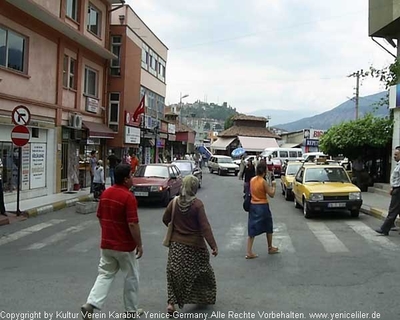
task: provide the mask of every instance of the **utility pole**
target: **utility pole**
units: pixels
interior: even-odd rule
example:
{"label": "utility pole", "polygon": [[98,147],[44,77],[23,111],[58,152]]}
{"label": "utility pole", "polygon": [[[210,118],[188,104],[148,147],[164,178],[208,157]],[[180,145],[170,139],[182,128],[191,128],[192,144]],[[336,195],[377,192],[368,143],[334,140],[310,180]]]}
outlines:
{"label": "utility pole", "polygon": [[355,96],[355,119],[356,121],[359,117],[359,92],[360,80],[360,76],[364,76],[365,75],[362,69],[360,70],[362,71],[358,71],[351,74],[347,77],[356,77],[356,86],[355,91],[356,89]]}

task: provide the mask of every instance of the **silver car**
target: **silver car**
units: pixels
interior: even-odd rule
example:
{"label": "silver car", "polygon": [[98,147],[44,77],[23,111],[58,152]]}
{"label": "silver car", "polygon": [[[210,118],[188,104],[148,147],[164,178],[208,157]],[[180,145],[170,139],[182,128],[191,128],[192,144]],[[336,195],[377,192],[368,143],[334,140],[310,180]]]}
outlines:
{"label": "silver car", "polygon": [[208,162],[208,165],[210,173],[216,172],[220,175],[224,175],[231,174],[237,175],[239,171],[239,166],[233,162],[232,158],[227,156],[217,155],[213,155]]}

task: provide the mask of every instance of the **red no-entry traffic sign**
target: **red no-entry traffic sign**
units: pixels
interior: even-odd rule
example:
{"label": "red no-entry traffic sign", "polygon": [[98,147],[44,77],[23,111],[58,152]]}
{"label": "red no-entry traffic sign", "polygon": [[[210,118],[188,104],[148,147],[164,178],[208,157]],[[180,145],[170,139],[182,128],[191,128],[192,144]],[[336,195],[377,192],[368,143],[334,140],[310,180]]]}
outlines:
{"label": "red no-entry traffic sign", "polygon": [[29,129],[25,126],[19,125],[14,127],[11,133],[11,137],[12,141],[16,146],[21,147],[25,145],[29,142],[30,138],[30,134]]}

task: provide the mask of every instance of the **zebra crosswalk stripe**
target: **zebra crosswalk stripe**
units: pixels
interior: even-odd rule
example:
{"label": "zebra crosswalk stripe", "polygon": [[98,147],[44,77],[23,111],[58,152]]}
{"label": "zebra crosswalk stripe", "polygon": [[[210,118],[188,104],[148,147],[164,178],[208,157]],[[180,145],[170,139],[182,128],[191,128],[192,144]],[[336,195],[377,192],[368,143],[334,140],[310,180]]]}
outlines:
{"label": "zebra crosswalk stripe", "polygon": [[30,235],[43,229],[47,228],[65,221],[65,220],[58,219],[54,219],[47,222],[41,223],[21,230],[9,235],[0,238],[0,245],[2,245],[15,241],[19,239]]}
{"label": "zebra crosswalk stripe", "polygon": [[294,253],[295,251],[292,241],[290,237],[287,233],[287,229],[286,224],[282,223],[274,223],[273,244],[274,246],[278,247],[281,252],[287,252]]}
{"label": "zebra crosswalk stripe", "polygon": [[70,227],[45,239],[41,242],[37,242],[24,249],[27,250],[38,250],[43,248],[51,244],[53,244],[62,240],[66,238],[70,235],[79,232],[92,225],[98,222],[96,221],[87,221],[82,223],[77,226]]}
{"label": "zebra crosswalk stripe", "polygon": [[338,253],[349,252],[348,248],[341,242],[338,238],[324,223],[320,222],[307,222],[307,224],[313,233],[321,243],[327,252],[332,253]]}
{"label": "zebra crosswalk stripe", "polygon": [[73,252],[85,253],[92,249],[98,249],[99,251],[100,238],[98,237],[92,237],[74,246],[66,251]]}
{"label": "zebra crosswalk stripe", "polygon": [[245,223],[240,223],[236,224],[232,224],[230,228],[230,229],[226,235],[227,236],[227,240],[226,249],[231,250],[240,248],[243,244],[244,242],[246,226]]}
{"label": "zebra crosswalk stripe", "polygon": [[392,242],[391,240],[384,236],[381,236],[378,234],[368,226],[362,222],[360,221],[346,221],[346,224],[354,231],[361,236],[368,242],[375,245],[380,245],[378,246],[383,247],[393,251],[400,251],[400,250],[399,246]]}

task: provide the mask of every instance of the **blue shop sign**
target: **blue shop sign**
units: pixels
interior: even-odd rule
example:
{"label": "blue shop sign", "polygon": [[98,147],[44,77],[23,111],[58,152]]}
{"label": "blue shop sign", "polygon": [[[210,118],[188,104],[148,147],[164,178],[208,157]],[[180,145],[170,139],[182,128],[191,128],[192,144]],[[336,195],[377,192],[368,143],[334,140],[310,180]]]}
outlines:
{"label": "blue shop sign", "polygon": [[318,147],[319,145],[319,140],[313,139],[306,139],[306,146],[309,147]]}

